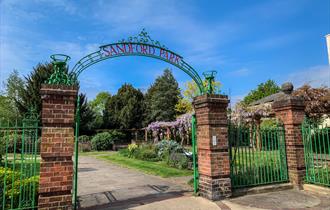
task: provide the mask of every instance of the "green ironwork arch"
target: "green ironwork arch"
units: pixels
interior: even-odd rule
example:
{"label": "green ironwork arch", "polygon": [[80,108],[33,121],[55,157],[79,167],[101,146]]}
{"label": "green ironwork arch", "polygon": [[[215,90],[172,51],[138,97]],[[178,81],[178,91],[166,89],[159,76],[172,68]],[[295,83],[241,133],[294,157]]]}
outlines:
{"label": "green ironwork arch", "polygon": [[[65,81],[64,84],[69,84],[76,80],[83,71],[90,66],[101,61],[111,58],[119,57],[124,56],[140,56],[149,57],[157,59],[162,60],[170,64],[175,66],[183,71],[192,78],[197,85],[199,90],[200,94],[208,93],[211,90],[205,90],[202,80],[196,70],[183,60],[183,57],[172,51],[167,48],[158,41],[152,40],[144,28],[137,36],[131,37],[127,39],[123,39],[111,44],[100,46],[99,50],[87,55],[79,60],[74,66],[69,75],[69,81]],[[52,75],[52,78],[63,78],[63,76],[58,76]],[[60,61],[53,59],[56,67],[56,62]],[[49,83],[54,83],[50,77]],[[66,58],[64,62],[65,62],[69,59]],[[59,63],[62,64],[63,60]]]}

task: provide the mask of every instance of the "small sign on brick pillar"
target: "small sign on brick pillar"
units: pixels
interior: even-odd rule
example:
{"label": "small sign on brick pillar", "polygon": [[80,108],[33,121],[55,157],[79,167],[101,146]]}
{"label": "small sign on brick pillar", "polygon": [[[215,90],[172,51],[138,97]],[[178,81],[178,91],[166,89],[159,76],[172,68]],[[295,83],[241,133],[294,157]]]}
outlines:
{"label": "small sign on brick pillar", "polygon": [[39,195],[38,206],[39,204],[39,209],[49,210],[47,209],[71,209],[72,205],[72,199],[71,195],[73,172],[73,163],[72,159],[74,146],[74,123],[75,105],[77,94],[77,87],[61,85],[42,85],[41,91],[42,101],[42,135],[40,157],[41,155],[40,172]]}
{"label": "small sign on brick pillar", "polygon": [[198,160],[199,182],[199,191],[201,196],[213,200],[218,200],[231,196],[231,188],[230,171],[228,147],[228,135],[227,112],[227,108],[229,101],[227,96],[219,95],[203,95],[195,98],[193,103],[196,115],[197,125],[197,140]]}
{"label": "small sign on brick pillar", "polygon": [[301,129],[301,125],[303,121],[305,114],[305,107],[303,98],[291,95],[294,86],[290,83],[286,83],[282,85],[282,94],[273,102],[272,107],[275,113],[276,117],[282,121],[284,125],[285,131],[285,137],[287,160],[289,178],[290,182],[296,187],[301,188],[301,184],[303,183],[305,173],[304,150]]}

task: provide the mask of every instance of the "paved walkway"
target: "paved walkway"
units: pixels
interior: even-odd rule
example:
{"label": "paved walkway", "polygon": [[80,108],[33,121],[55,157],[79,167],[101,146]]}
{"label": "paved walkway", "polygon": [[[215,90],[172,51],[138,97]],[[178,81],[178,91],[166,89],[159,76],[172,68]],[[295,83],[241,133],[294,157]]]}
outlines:
{"label": "paved walkway", "polygon": [[135,170],[126,168],[88,156],[79,156],[78,187],[79,205],[81,209],[124,209],[157,201],[173,198],[181,197],[191,190],[189,186],[183,184],[190,178],[167,179],[145,174]]}
{"label": "paved walkway", "polygon": [[277,209],[294,210],[299,209],[330,210],[330,195],[321,195],[304,191],[292,190],[288,190],[252,195],[243,196],[217,202],[212,202],[202,198],[192,196],[191,188],[185,184],[189,178],[186,177],[166,179],[150,175],[147,175],[135,170],[121,167],[92,157],[79,156],[79,174],[78,190],[80,209],[107,210],[121,210],[125,209],[136,210],[209,210],[246,210]]}

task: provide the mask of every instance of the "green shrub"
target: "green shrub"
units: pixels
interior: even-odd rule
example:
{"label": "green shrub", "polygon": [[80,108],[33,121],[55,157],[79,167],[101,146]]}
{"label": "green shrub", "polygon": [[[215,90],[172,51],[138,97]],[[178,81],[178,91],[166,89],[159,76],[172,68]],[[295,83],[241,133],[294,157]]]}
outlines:
{"label": "green shrub", "polygon": [[125,157],[129,157],[129,152],[128,148],[124,148],[126,149],[120,149],[118,152],[119,154]]}
{"label": "green shrub", "polygon": [[176,152],[183,152],[183,148],[180,144],[173,140],[162,140],[162,141],[156,144],[156,149],[158,157],[164,160],[166,160],[171,153]]}
{"label": "green shrub", "polygon": [[159,161],[158,156],[155,150],[154,149],[146,148],[145,148],[142,147],[137,150],[136,150],[134,154],[135,154],[135,158],[137,159],[149,161]]}
{"label": "green shrub", "polygon": [[91,141],[91,137],[86,135],[82,135],[81,137],[80,135],[78,139],[79,143],[87,143]]}
{"label": "green shrub", "polygon": [[138,146],[137,144],[130,144],[127,149],[123,149],[119,151],[120,154],[127,157],[132,158],[149,161],[158,161],[159,159],[155,148],[153,145],[149,145],[147,144]]}
{"label": "green shrub", "polygon": [[[2,189],[0,193],[0,197],[1,203],[3,200],[3,196],[5,196],[5,203],[6,209],[12,207],[10,206],[11,202],[11,198],[13,198],[13,209],[18,208],[19,203],[20,189],[22,186],[22,192],[24,192],[28,190],[34,190],[35,200],[35,206],[37,206],[38,196],[39,176],[34,176],[26,178],[24,178],[20,180],[21,175],[19,171],[14,171],[9,168],[6,169],[2,167],[0,167],[0,182],[1,182],[3,186],[5,173],[6,175],[6,190],[4,194]],[[32,204],[32,199],[24,202],[22,207],[30,207],[34,204]],[[33,191],[30,191],[31,195],[33,195]],[[36,187],[31,187],[31,186],[35,186]]]}
{"label": "green shrub", "polygon": [[94,136],[91,141],[93,151],[94,150],[100,151],[104,150],[108,150],[111,149],[114,142],[110,133],[106,132],[101,132],[103,133],[99,133]]}
{"label": "green shrub", "polygon": [[110,136],[111,134],[111,139],[115,142],[117,142],[125,139],[126,136],[127,135],[122,132],[115,130],[111,130],[113,131],[109,131]]}
{"label": "green shrub", "polygon": [[185,155],[184,153],[174,152],[170,154],[168,159],[167,161],[168,165],[169,165],[176,168],[182,169],[186,169],[188,168],[188,164],[189,160],[188,159]]}

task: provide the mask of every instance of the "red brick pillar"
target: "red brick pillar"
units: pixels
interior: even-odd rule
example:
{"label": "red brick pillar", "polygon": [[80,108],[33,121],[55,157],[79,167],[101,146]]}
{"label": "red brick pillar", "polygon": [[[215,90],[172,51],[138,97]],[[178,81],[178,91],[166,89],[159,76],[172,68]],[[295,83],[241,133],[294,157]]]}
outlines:
{"label": "red brick pillar", "polygon": [[193,103],[196,115],[197,125],[197,140],[198,160],[199,182],[199,191],[201,196],[213,200],[219,200],[219,199],[231,196],[231,188],[230,171],[228,147],[228,135],[227,112],[227,108],[229,101],[226,96],[220,95],[203,95],[195,98]]}
{"label": "red brick pillar", "polygon": [[301,125],[303,121],[305,113],[304,110],[305,107],[303,98],[291,95],[294,86],[290,83],[286,83],[282,85],[282,94],[279,98],[275,100],[272,106],[276,116],[278,118],[283,122],[285,130],[285,138],[288,170],[290,182],[296,187],[300,188],[303,181],[305,175],[305,171],[304,152],[303,143],[301,131]]}
{"label": "red brick pillar", "polygon": [[73,163],[72,159],[74,146],[74,121],[75,103],[77,95],[77,88],[68,86],[58,85],[42,85],[41,91],[42,101],[42,135],[40,157],[41,155],[39,194],[39,209],[71,209],[72,205],[72,198],[71,196],[73,172]]}

